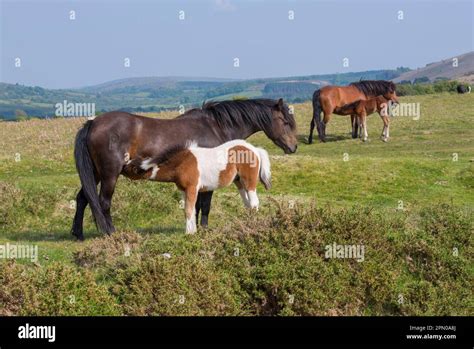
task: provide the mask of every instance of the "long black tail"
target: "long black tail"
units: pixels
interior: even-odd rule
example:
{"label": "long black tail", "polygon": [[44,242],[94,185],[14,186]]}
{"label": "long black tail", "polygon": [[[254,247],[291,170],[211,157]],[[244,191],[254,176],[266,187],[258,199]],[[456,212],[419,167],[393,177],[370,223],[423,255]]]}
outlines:
{"label": "long black tail", "polygon": [[93,216],[97,227],[100,231],[108,233],[112,230],[108,223],[102,210],[99,197],[97,191],[97,186],[94,175],[94,166],[88,148],[87,143],[89,131],[93,121],[90,120],[85,123],[83,127],[77,134],[75,142],[74,156],[76,165],[76,168],[79,175],[83,191],[92,211]]}
{"label": "long black tail", "polygon": [[313,107],[313,118],[311,122],[310,130],[310,134],[308,139],[310,144],[311,143],[312,143],[314,127],[316,126],[318,131],[319,135],[321,131],[320,129],[321,115],[320,117],[321,112],[320,97],[320,91],[319,89],[314,92],[312,101]]}

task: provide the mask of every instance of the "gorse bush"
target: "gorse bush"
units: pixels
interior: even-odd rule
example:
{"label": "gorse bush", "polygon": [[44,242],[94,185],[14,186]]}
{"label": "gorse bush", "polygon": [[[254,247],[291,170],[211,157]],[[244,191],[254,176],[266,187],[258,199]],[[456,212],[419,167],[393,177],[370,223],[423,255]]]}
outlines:
{"label": "gorse bush", "polygon": [[[74,254],[75,267],[54,263],[46,267],[31,267],[14,263],[3,263],[0,269],[0,313],[4,315],[20,314],[31,315],[106,315],[113,314],[136,315],[472,315],[470,304],[472,278],[469,274],[473,257],[471,212],[446,204],[424,209],[417,214],[398,211],[377,210],[369,207],[356,207],[345,209],[318,208],[313,205],[289,209],[276,202],[271,216],[250,213],[217,230],[206,230],[192,236],[182,234],[164,235],[144,235],[133,232],[116,233],[110,237],[90,239]],[[363,258],[326,258],[327,245],[363,245]]]}
{"label": "gorse bush", "polygon": [[98,315],[119,315],[119,307],[105,286],[97,283],[92,272],[87,270],[79,270],[73,267],[58,263],[43,267],[38,266],[32,268],[12,262],[3,262],[0,269],[0,315],[10,315],[55,316],[68,315],[89,316]]}

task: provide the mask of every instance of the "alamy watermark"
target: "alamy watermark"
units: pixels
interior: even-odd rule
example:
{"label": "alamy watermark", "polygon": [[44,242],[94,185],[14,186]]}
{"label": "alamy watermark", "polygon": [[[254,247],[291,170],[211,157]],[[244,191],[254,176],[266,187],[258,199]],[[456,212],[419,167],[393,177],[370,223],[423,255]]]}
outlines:
{"label": "alamy watermark", "polygon": [[365,245],[347,245],[337,244],[335,243],[325,246],[325,258],[330,259],[330,258],[339,259],[354,259],[358,262],[363,262],[365,258]]}
{"label": "alamy watermark", "polygon": [[95,103],[75,103],[65,100],[61,103],[55,104],[55,115],[58,117],[90,117],[95,116],[96,111],[95,107]]}
{"label": "alamy watermark", "polygon": [[389,103],[388,108],[388,114],[393,117],[401,116],[412,117],[414,121],[415,120],[419,120],[421,115],[420,103],[406,103],[402,102],[402,103],[395,104],[393,103]]}
{"label": "alamy watermark", "polygon": [[0,259],[28,259],[35,264],[38,260],[38,245],[20,245],[7,243],[3,245],[0,245]]}

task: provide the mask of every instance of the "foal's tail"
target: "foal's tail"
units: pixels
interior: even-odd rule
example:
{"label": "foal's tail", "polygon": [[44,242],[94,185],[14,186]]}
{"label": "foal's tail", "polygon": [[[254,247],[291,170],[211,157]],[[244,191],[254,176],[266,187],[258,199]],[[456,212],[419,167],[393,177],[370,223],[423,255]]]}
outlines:
{"label": "foal's tail", "polygon": [[266,150],[265,150],[261,148],[257,148],[258,154],[259,152],[260,162],[260,167],[259,174],[260,180],[265,187],[266,190],[269,190],[271,187],[271,172],[269,156]]}
{"label": "foal's tail", "polygon": [[92,211],[95,222],[98,229],[103,232],[110,232],[111,230],[102,210],[97,192],[97,186],[94,174],[94,166],[88,149],[87,142],[90,128],[93,121],[89,120],[84,125],[82,129],[77,133],[75,142],[74,155],[77,171],[79,175],[83,191]]}

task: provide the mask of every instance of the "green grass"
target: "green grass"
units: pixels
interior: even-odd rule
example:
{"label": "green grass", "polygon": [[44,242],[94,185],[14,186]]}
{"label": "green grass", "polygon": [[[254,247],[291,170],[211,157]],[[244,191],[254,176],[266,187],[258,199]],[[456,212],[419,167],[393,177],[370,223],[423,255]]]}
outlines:
{"label": "green grass", "polygon": [[[468,314],[456,297],[469,298],[469,279],[472,285],[472,241],[464,237],[472,233],[472,209],[474,205],[474,95],[439,94],[401,98],[402,102],[420,102],[422,116],[417,120],[403,116],[392,119],[389,143],[378,140],[383,124],[377,115],[369,116],[369,142],[350,139],[350,118],[334,115],[327,127],[328,143],[306,144],[312,110],[310,103],[294,105],[300,142],[297,154],[286,156],[261,133],[250,137],[249,142],[268,149],[272,162],[273,188],[269,193],[260,188],[261,208],[258,214],[250,215],[243,209],[237,191],[232,187],[215,193],[208,232],[201,231],[194,237],[184,236],[183,212],[179,207],[180,195],[173,185],[131,181],[121,177],[114,198],[112,212],[117,229],[125,233],[117,234],[118,240],[137,235],[145,240],[135,243],[141,261],[116,258],[113,251],[123,253],[120,244],[108,254],[111,242],[97,233],[87,209],[85,221],[86,244],[77,243],[72,240],[69,232],[74,210],[70,203],[80,186],[72,156],[74,136],[84,119],[31,120],[15,123],[0,122],[0,243],[38,244],[39,260],[36,266],[23,259],[8,265],[0,279],[3,283],[20,270],[31,281],[31,289],[26,290],[40,310],[36,312],[27,303],[17,304],[0,285],[0,299],[9,299],[0,314],[87,314],[86,303],[78,308],[52,306],[51,300],[60,296],[51,289],[40,290],[47,273],[68,270],[72,278],[58,278],[60,285],[81,295],[90,291],[94,296],[91,314],[279,314],[283,315],[314,314],[338,315],[351,314],[411,314],[415,315]],[[358,241],[373,249],[380,248],[376,256],[369,254],[363,263],[326,261],[321,255],[321,245],[332,239],[341,243]],[[249,252],[244,259],[229,259],[225,252],[239,245]],[[153,251],[165,253],[168,247],[179,259],[165,265]],[[287,216],[296,221],[291,229],[283,230],[274,224]],[[102,257],[90,267],[81,262],[85,258],[98,259],[94,251],[95,245],[102,246]],[[332,226],[311,228],[311,222],[322,218],[335,221]],[[173,303],[179,291],[192,301],[181,307]],[[208,250],[220,257],[200,262],[201,250]],[[400,292],[411,300],[404,307],[394,301]],[[297,294],[298,306],[291,307],[283,300]],[[260,239],[247,232],[246,225],[253,227]],[[453,258],[452,249],[459,248],[460,257]],[[209,296],[197,285],[207,285]],[[326,284],[314,281],[316,277],[325,279]],[[447,275],[435,273],[441,266]],[[293,205],[307,214],[294,212]],[[21,161],[15,161],[15,153],[20,153]],[[159,274],[154,274],[154,266],[161,269]],[[163,113],[161,117],[171,117],[173,113]],[[434,214],[433,226],[427,225]],[[201,271],[199,276],[193,275],[193,270]],[[301,259],[294,252],[300,249]]]}

